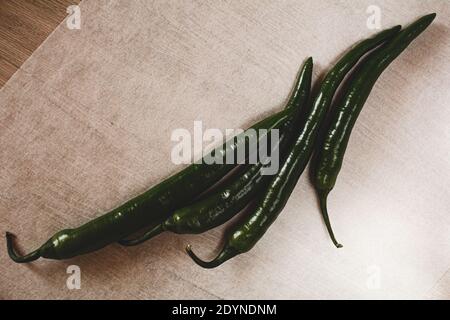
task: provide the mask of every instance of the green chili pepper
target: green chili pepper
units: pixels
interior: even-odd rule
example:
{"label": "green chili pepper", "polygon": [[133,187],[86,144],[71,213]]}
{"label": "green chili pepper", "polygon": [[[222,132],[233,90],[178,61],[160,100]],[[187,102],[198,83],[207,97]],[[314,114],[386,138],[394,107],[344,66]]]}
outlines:
{"label": "green chili pepper", "polygon": [[[118,241],[121,245],[132,246],[137,245],[165,231],[169,231],[180,234],[196,234],[205,232],[226,222],[247,206],[251,201],[268,183],[271,179],[271,175],[263,175],[263,161],[260,160],[256,165],[248,165],[244,173],[206,198],[191,205],[175,211],[174,214],[163,222],[141,236],[134,239]],[[292,95],[287,104],[286,109],[290,110],[294,108],[292,117],[286,122],[281,130],[281,135],[279,143],[272,152],[285,147],[290,137],[299,125],[303,114],[303,110],[306,106],[311,84],[313,61],[310,57],[304,64],[300,72]]]}
{"label": "green chili pepper", "polygon": [[[236,158],[236,152],[246,144],[248,136],[245,132],[233,138],[232,143],[228,141],[221,147],[217,148],[211,152],[210,156],[215,154],[215,159],[222,158],[222,163],[207,164],[203,162],[193,164],[147,191],[117,208],[75,229],[66,229],[57,233],[38,249],[22,257],[16,253],[13,243],[13,234],[7,232],[6,236],[8,253],[11,259],[19,263],[31,262],[41,257],[53,259],[66,259],[97,250],[138,231],[147,226],[159,224],[165,219],[176,209],[184,206],[197,196],[223,177],[234,168],[237,164],[227,164],[226,159],[230,154]],[[290,110],[284,110],[259,122],[250,128],[258,140],[260,138],[259,129],[278,129],[286,122],[290,115]]]}
{"label": "green chili pepper", "polygon": [[396,35],[394,38],[381,48],[370,55],[358,68],[356,74],[349,79],[349,83],[345,86],[348,88],[340,101],[333,110],[331,119],[328,126],[325,131],[323,142],[317,146],[315,158],[311,172],[312,180],[320,201],[321,211],[329,233],[335,244],[337,243],[334,237],[329,218],[326,204],[328,195],[335,185],[338,174],[341,168],[345,152],[352,129],[359,114],[378,78],[391,62],[403,52],[411,42],[427,28],[437,15],[433,13],[425,16],[419,19]]}
{"label": "green chili pepper", "polygon": [[326,76],[314,101],[304,126],[298,134],[277,175],[273,178],[264,194],[258,199],[255,211],[241,223],[235,226],[229,234],[222,250],[216,258],[209,262],[203,261],[195,255],[190,246],[185,247],[187,252],[194,262],[205,268],[214,268],[233,257],[239,254],[249,251],[263,235],[283,209],[311,155],[319,128],[326,114],[336,90],[345,76],[359,60],[366,53],[397,34],[401,27],[397,26],[381,32],[372,38],[362,41],[345,54],[329,72]]}

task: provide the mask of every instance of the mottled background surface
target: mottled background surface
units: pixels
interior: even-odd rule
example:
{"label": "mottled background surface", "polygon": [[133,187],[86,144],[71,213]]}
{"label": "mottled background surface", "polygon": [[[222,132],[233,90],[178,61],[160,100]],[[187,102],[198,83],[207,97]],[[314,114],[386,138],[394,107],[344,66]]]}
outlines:
{"label": "mottled background surface", "polygon": [[[321,220],[312,188],[304,174],[281,216],[254,249],[213,270],[204,270],[194,265],[182,249],[189,242],[203,258],[211,258],[218,249],[224,229],[220,228],[199,236],[163,235],[138,247],[126,248],[114,245],[95,253],[66,261],[40,260],[32,264],[18,266],[8,259],[4,245],[0,251],[0,298],[192,298],[288,298],[450,298],[450,64],[449,1],[443,1],[102,1],[84,0],[81,4],[81,30],[69,30],[63,22],[0,91],[0,232],[11,231],[17,234],[20,247],[26,251],[34,248],[58,230],[79,225],[114,207],[180,169],[170,161],[170,133],[177,128],[193,129],[193,120],[202,120],[205,128],[228,128],[245,127],[269,113],[280,109],[287,96],[299,67],[306,57],[312,55],[315,60],[315,79],[321,74],[354,42],[375,33],[366,26],[368,5],[381,7],[381,26],[385,28],[400,23],[405,25],[424,13],[438,12],[436,22],[399,57],[380,78],[355,127],[337,185],[328,202],[335,231],[344,248],[337,250],[331,243]],[[81,290],[68,290],[66,267],[77,264],[81,269]]]}

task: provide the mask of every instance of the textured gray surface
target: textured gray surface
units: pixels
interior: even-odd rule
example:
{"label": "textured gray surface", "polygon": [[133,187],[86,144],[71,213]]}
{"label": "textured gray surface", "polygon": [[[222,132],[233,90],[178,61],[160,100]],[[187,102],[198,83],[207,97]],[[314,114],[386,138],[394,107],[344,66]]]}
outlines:
{"label": "textured gray surface", "polygon": [[[366,27],[366,8],[373,2],[315,1],[195,1],[85,1],[81,3],[82,30],[68,30],[63,23],[32,56],[0,92],[0,230],[16,232],[21,249],[31,250],[59,229],[77,226],[126,200],[181,168],[170,163],[171,131],[177,128],[193,129],[193,120],[202,120],[205,128],[228,128],[243,127],[280,108],[290,89],[299,66],[308,55],[315,57],[315,79],[352,43],[374,33]],[[0,298],[342,298],[450,298],[449,270],[450,266],[450,123],[449,100],[450,69],[449,6],[448,1],[378,1],[382,15],[382,27],[408,23],[421,14],[438,12],[437,20],[380,78],[355,128],[337,186],[328,200],[335,231],[344,248],[337,251],[330,243],[318,211],[312,190],[304,174],[280,217],[254,249],[214,270],[204,270],[194,265],[182,250],[187,243],[192,243],[199,255],[211,258],[222,235],[221,227],[200,236],[163,235],[138,247],[127,249],[114,245],[95,253],[67,261],[40,261],[27,265],[15,265],[0,249]],[[80,266],[82,274],[81,290],[68,290],[66,268],[72,264]]]}

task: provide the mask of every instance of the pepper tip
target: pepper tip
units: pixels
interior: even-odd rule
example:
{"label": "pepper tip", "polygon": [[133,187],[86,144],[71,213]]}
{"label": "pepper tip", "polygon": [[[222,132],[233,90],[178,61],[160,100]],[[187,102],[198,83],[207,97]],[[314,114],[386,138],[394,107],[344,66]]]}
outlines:
{"label": "pepper tip", "polygon": [[9,232],[6,232],[5,237],[6,235],[7,251],[9,256],[14,262],[19,263],[25,263],[33,261],[41,257],[41,255],[39,249],[32,252],[26,255],[22,256],[18,255],[15,250],[13,242],[13,237],[14,239],[15,235]]}

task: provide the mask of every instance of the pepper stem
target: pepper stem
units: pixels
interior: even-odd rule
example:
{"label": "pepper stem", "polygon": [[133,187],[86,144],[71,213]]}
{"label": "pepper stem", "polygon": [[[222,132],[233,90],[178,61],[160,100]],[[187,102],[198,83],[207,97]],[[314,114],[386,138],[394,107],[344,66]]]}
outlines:
{"label": "pepper stem", "polygon": [[142,235],[133,239],[123,239],[118,241],[119,244],[123,246],[134,246],[142,243],[158,235],[164,231],[163,224],[159,224],[150,230],[146,232]]}
{"label": "pepper stem", "polygon": [[343,247],[336,239],[333,232],[330,221],[327,208],[327,199],[329,192],[330,191],[326,191],[318,190],[318,194],[321,211],[324,221],[330,237],[334,244],[337,248],[341,248]]}
{"label": "pepper stem", "polygon": [[196,264],[204,268],[208,269],[217,267],[226,261],[237,255],[237,252],[226,247],[222,249],[222,250],[217,257],[212,260],[208,262],[206,262],[200,259],[192,250],[191,244],[186,246],[186,251],[188,254]]}
{"label": "pepper stem", "polygon": [[7,249],[9,257],[14,261],[17,263],[25,263],[30,262],[36,260],[41,257],[40,249],[38,249],[26,255],[21,256],[17,254],[14,248],[13,240],[14,236],[12,233],[6,232]]}

